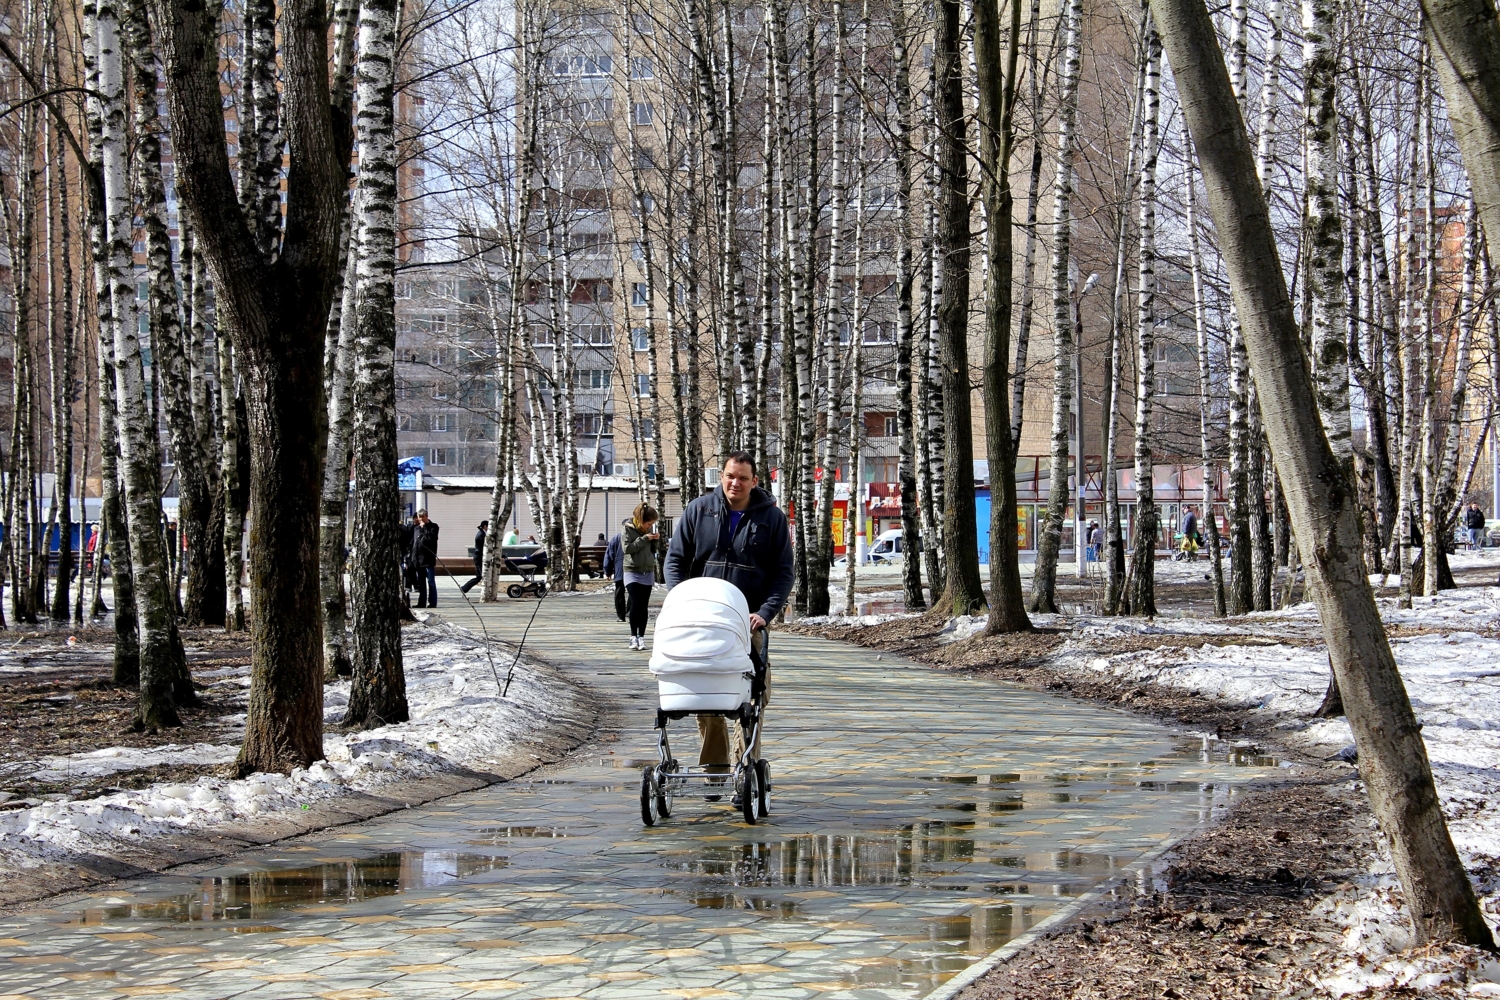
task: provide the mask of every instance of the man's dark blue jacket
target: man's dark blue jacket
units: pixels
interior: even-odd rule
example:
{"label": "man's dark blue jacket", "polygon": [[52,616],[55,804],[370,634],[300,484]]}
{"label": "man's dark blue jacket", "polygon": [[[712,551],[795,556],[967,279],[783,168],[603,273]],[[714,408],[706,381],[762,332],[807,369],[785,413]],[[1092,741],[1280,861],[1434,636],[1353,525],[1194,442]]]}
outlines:
{"label": "man's dark blue jacket", "polygon": [[602,573],[607,576],[611,576],[616,581],[623,582],[625,569],[623,555],[621,533],[617,532],[608,541],[602,564]]}
{"label": "man's dark blue jacket", "polygon": [[695,577],[712,577],[728,580],[741,590],[751,611],[768,622],[781,610],[790,594],[794,578],[792,542],[787,520],[769,492],[758,487],[752,489],[749,505],[730,538],[730,508],[721,487],[692,501],[677,522],[663,568],[668,588]]}

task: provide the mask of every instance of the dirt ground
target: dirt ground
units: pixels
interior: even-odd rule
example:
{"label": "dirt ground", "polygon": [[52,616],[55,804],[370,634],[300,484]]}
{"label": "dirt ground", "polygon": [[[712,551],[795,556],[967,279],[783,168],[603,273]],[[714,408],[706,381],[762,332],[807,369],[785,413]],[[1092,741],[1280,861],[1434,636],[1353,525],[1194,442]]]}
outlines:
{"label": "dirt ground", "polygon": [[[1306,778],[1251,786],[1220,823],[1189,837],[1168,854],[1149,894],[1125,884],[1005,961],[960,994],[962,1000],[1232,1000],[1255,998],[1328,996],[1315,980],[1342,959],[1339,929],[1314,909],[1367,869],[1369,856],[1378,846],[1367,801],[1353,766],[1312,758],[1277,743],[1265,722],[1247,711],[1170,688],[1105,678],[1085,680],[1051,668],[1048,657],[1069,638],[1062,629],[940,643],[941,618],[917,617],[863,627],[787,625],[788,630],[826,636],[904,655],[939,669],[959,670],[1130,709],[1175,724],[1214,732],[1303,764]],[[1090,640],[1101,654],[1209,643],[1322,645],[1316,638],[1283,635],[1275,638],[1149,635]],[[1159,587],[1159,608],[1211,615],[1212,593],[1208,582]],[[1360,995],[1373,998],[1465,996],[1462,985],[1374,990]],[[1090,612],[1089,589],[1075,585],[1061,588],[1060,603]],[[1460,587],[1493,584],[1493,569],[1458,574]]]}
{"label": "dirt ground", "polygon": [[[177,729],[139,732],[132,727],[137,691],[112,682],[113,630],[90,625],[80,629],[9,629],[0,659],[0,800],[0,810],[29,806],[49,796],[87,797],[165,780],[184,781],[223,771],[226,765],[182,765],[136,769],[94,779],[80,779],[54,784],[6,774],[15,765],[49,756],[85,752],[111,746],[143,748],[224,741],[224,717],[243,711],[243,697],[225,693],[225,686],[205,687],[200,683],[200,705],[180,711],[183,725]],[[249,664],[248,634],[228,635],[217,628],[182,631],[190,669],[194,674]]]}

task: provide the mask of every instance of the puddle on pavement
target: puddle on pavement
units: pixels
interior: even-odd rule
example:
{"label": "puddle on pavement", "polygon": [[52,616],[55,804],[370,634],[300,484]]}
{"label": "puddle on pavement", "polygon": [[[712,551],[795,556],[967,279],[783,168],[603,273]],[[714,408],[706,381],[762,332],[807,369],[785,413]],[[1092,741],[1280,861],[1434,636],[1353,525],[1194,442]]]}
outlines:
{"label": "puddle on pavement", "polygon": [[564,839],[575,835],[563,827],[524,825],[486,826],[476,828],[471,832],[475,835],[465,842],[472,845],[482,845],[499,844],[518,839]]}
{"label": "puddle on pavement", "polygon": [[112,900],[85,909],[67,925],[97,925],[128,921],[154,921],[242,932],[279,931],[285,928],[247,922],[273,918],[290,910],[313,906],[339,906],[444,885],[506,867],[507,860],[499,856],[443,851],[402,851],[320,863],[297,868],[271,869],[198,879],[193,890],[138,901]]}

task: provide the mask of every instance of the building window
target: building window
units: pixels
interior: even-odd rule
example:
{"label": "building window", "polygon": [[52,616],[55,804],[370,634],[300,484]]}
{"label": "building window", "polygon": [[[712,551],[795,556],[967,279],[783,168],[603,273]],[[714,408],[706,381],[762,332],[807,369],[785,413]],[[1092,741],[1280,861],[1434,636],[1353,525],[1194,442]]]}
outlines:
{"label": "building window", "polygon": [[573,383],[576,388],[588,390],[604,390],[609,388],[611,383],[611,372],[607,369],[576,369],[573,373]]}
{"label": "building window", "polygon": [[898,421],[896,417],[888,415],[883,418],[883,437],[893,437],[897,436],[898,430]]}
{"label": "building window", "polygon": [[649,374],[642,373],[635,376],[636,394],[639,397],[646,397],[650,395],[651,386]]}
{"label": "building window", "polygon": [[601,436],[608,436],[613,434],[613,414],[603,413],[577,413],[574,417],[574,431],[576,436],[596,437]]}
{"label": "building window", "polygon": [[631,241],[631,255],[633,260],[639,262],[645,260],[645,247],[643,242],[638,240]]}
{"label": "building window", "polygon": [[555,342],[554,330],[550,326],[537,328],[533,334],[533,344],[536,346],[553,346]]}
{"label": "building window", "polygon": [[645,327],[636,327],[632,329],[631,336],[634,351],[641,352],[648,351],[650,344],[649,330]]}
{"label": "building window", "polygon": [[644,80],[654,78],[654,63],[650,57],[632,57],[631,64],[631,79]]}
{"label": "building window", "polygon": [[894,344],[896,340],[894,323],[889,321],[868,321],[864,324],[863,333],[863,343],[867,345],[883,345]]}
{"label": "building window", "polygon": [[638,436],[640,441],[655,441],[655,432],[654,421],[650,418],[642,418],[638,423]]}
{"label": "building window", "polygon": [[637,307],[642,307],[646,305],[648,301],[648,295],[647,284],[643,282],[636,282],[632,284],[631,305]]}
{"label": "building window", "polygon": [[412,419],[410,414],[397,414],[397,428],[398,432],[410,432],[412,429]]}
{"label": "building window", "polygon": [[436,400],[447,400],[449,397],[449,390],[447,386],[443,384],[434,384],[432,388],[432,398]]}
{"label": "building window", "polygon": [[647,102],[635,102],[632,106],[632,121],[635,126],[650,126],[653,121],[653,111],[651,103]]}
{"label": "building window", "polygon": [[612,330],[608,324],[579,323],[574,325],[573,340],[573,347],[606,347],[612,344]]}
{"label": "building window", "polygon": [[446,433],[449,429],[449,418],[447,414],[434,414],[431,418],[431,432],[436,433]]}
{"label": "building window", "polygon": [[430,460],[429,464],[433,466],[447,466],[449,459],[449,449],[445,448],[432,448],[430,451]]}

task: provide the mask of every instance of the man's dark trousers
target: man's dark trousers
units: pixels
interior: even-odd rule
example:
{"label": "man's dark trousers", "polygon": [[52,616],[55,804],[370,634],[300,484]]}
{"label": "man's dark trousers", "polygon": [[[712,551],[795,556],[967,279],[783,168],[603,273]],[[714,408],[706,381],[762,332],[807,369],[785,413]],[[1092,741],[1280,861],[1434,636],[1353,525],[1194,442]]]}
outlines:
{"label": "man's dark trousers", "polygon": [[622,622],[627,620],[627,594],[624,580],[617,578],[614,582],[614,605],[617,616]]}

